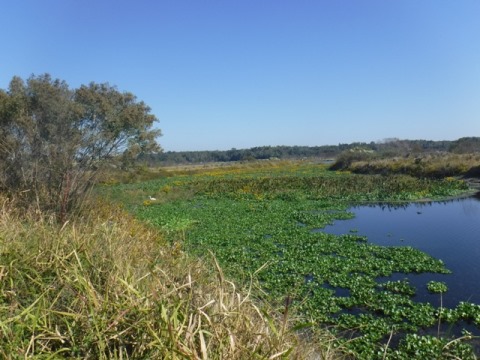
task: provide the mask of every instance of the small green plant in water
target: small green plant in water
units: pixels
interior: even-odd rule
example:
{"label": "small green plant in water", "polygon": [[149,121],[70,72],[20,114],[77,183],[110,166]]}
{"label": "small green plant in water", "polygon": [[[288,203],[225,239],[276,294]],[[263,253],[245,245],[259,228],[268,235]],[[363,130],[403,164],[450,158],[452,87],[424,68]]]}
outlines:
{"label": "small green plant in water", "polygon": [[[322,228],[340,219],[348,219],[354,217],[347,210],[350,203],[383,201],[391,202],[416,200],[420,197],[437,198],[458,194],[463,189],[459,182],[415,178],[403,175],[393,176],[369,176],[329,172],[323,167],[308,165],[261,169],[220,170],[160,179],[156,181],[105,188],[114,198],[125,200],[125,205],[141,219],[162,229],[167,239],[173,243],[180,241],[183,249],[202,258],[207,250],[213,252],[227,275],[239,280],[247,278],[246,274],[254,272],[265,297],[272,301],[279,301],[294,288],[292,308],[314,322],[334,327],[339,331],[357,329],[360,336],[353,341],[347,340],[342,344],[358,358],[369,359],[390,357],[411,358],[411,354],[423,349],[426,356],[432,347],[445,347],[449,339],[436,342],[424,337],[414,337],[385,351],[382,342],[388,339],[394,329],[395,334],[412,335],[443,320],[453,323],[460,319],[477,320],[478,310],[475,306],[464,305],[454,310],[418,302],[413,297],[417,289],[406,280],[378,283],[377,278],[394,274],[449,273],[442,261],[409,246],[380,246],[370,243],[367,238],[358,235],[355,231],[339,236],[323,233]],[[154,206],[138,206],[139,202],[148,194],[175,182],[168,199]],[[440,295],[448,289],[440,288]]]}
{"label": "small green plant in water", "polygon": [[429,283],[428,281],[427,287],[428,291],[432,293],[444,293],[448,291],[448,288],[446,284],[447,283],[435,281],[430,281]]}

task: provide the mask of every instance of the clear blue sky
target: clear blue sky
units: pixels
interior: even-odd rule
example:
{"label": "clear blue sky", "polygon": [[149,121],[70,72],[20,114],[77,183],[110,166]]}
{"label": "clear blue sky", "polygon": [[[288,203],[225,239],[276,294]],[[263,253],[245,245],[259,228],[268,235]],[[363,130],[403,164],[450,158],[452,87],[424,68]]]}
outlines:
{"label": "clear blue sky", "polygon": [[159,140],[164,150],[220,150],[268,145],[319,145],[381,140],[385,138],[451,140],[466,136],[480,136],[480,0],[272,0],[24,0],[3,0],[0,12],[0,88],[6,89],[14,74],[23,78],[48,72],[54,77],[65,80],[72,88],[91,82],[109,82],[120,90],[132,92],[151,107],[164,134]]}

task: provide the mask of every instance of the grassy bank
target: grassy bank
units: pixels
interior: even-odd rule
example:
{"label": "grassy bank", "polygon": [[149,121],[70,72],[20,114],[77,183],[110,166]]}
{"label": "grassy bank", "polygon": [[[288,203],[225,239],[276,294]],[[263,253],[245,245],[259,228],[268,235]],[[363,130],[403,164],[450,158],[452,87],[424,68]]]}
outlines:
{"label": "grassy bank", "polygon": [[418,177],[435,178],[439,179],[447,177],[471,177],[480,178],[480,155],[475,153],[469,154],[453,154],[437,153],[403,156],[389,157],[383,158],[373,153],[363,152],[346,152],[340,155],[333,167],[334,169],[345,170],[361,174],[403,174]]}
{"label": "grassy bank", "polygon": [[[7,359],[33,358],[44,359],[68,358],[95,359],[236,359],[261,358],[336,359],[350,357],[367,359],[400,358],[476,358],[470,345],[472,334],[454,338],[416,334],[419,329],[443,322],[454,324],[464,321],[479,324],[480,306],[466,302],[454,309],[440,309],[413,301],[414,288],[406,281],[377,283],[374,278],[394,273],[448,272],[442,262],[412,248],[381,248],[354,234],[341,237],[311,231],[335,220],[353,216],[345,210],[351,202],[400,201],[455,196],[467,191],[466,183],[453,179],[419,179],[408,176],[367,176],[329,171],[324,166],[301,163],[274,162],[217,168],[182,169],[145,182],[112,185],[114,180],[97,189],[101,200],[89,206],[92,211],[61,225],[44,213],[20,211],[12,200],[0,199],[0,357]],[[120,208],[107,205],[110,200],[120,201],[135,218]],[[149,179],[159,172],[141,175]]]}
{"label": "grassy bank", "polygon": [[[264,297],[271,303],[283,304],[286,300],[305,319],[312,324],[311,329],[329,326],[347,351],[355,357],[366,359],[384,358],[407,359],[423,356],[427,358],[476,358],[468,342],[470,333],[460,338],[425,335],[417,335],[418,331],[445,321],[455,324],[462,321],[479,322],[480,309],[478,305],[466,303],[454,309],[439,309],[430,304],[419,303],[412,299],[416,289],[406,281],[378,283],[375,279],[397,273],[449,273],[441,261],[410,247],[383,247],[370,244],[367,239],[354,235],[337,236],[311,231],[322,227],[336,219],[344,219],[353,216],[345,210],[353,202],[402,202],[423,199],[439,199],[459,195],[468,190],[466,183],[453,178],[443,179],[416,178],[406,175],[385,176],[377,175],[358,175],[347,172],[328,171],[324,165],[279,162],[217,169],[199,169],[148,182],[102,187],[103,194],[124,203],[139,218],[162,230],[170,243],[182,244],[187,252],[202,258],[212,251],[227,274],[237,280],[239,284],[248,284],[250,274],[256,273]],[[149,196],[156,197],[155,201],[148,200]]]}
{"label": "grassy bank", "polygon": [[90,359],[191,359],[306,358],[321,354],[322,358],[336,358],[333,339],[325,334],[310,333],[309,343],[290,328],[294,317],[284,308],[275,308],[253,300],[252,294],[240,290],[224,276],[214,257],[208,256],[201,262],[183,253],[180,243],[166,241],[160,232],[134,219],[123,211],[100,202],[92,205],[93,212],[59,226],[54,219],[35,212],[27,213],[19,211],[11,201],[0,198],[0,358],[5,359],[52,359],[67,358]]}

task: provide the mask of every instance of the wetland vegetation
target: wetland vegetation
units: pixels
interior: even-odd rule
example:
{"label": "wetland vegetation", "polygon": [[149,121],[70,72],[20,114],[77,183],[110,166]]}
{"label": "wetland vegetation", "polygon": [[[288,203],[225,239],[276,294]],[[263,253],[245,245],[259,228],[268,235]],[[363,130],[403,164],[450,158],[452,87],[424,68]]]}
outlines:
{"label": "wetland vegetation", "polygon": [[278,358],[285,357],[303,359],[314,353],[321,354],[325,358],[334,358],[333,337],[327,338],[325,333],[314,338],[321,339],[322,347],[307,342],[292,331],[289,323],[274,316],[277,310],[265,304],[256,304],[247,292],[242,292],[226,279],[212,258],[201,261],[185,254],[176,244],[169,245],[159,231],[134,219],[122,210],[106,205],[104,201],[88,205],[92,210],[81,217],[59,225],[55,217],[33,211],[24,213],[13,200],[0,197],[0,358],[8,360],[19,359],[215,359]]}
{"label": "wetland vegetation", "polygon": [[[434,276],[452,271],[441,260],[413,246],[382,246],[354,231],[340,235],[328,234],[321,229],[333,222],[352,218],[351,204],[405,202],[440,199],[470,194],[470,185],[458,176],[479,177],[479,138],[465,138],[452,142],[409,141],[394,139],[380,143],[361,143],[314,147],[265,147],[248,150],[233,149],[225,154],[185,153],[179,157],[198,165],[193,169],[147,167],[177,160],[175,153],[162,160],[156,139],[161,130],[152,128],[157,120],[148,106],[131,93],[118,91],[113,85],[91,83],[72,90],[66,82],[46,74],[25,79],[14,77],[6,90],[0,90],[0,328],[0,357],[7,359],[33,358],[40,359],[74,358],[91,359],[199,359],[358,358],[363,359],[476,358],[480,305],[466,299],[451,307],[441,300],[453,288]],[[440,304],[416,300],[417,286],[407,278],[395,278],[396,274],[419,274],[427,277],[427,290],[440,298]],[[204,165],[211,155],[234,166]],[[464,330],[453,335],[441,331],[446,323]],[[330,169],[321,164],[335,157],[336,161]],[[311,161],[281,161],[277,159],[307,158]],[[428,330],[437,327],[436,335]]]}
{"label": "wetland vegetation", "polygon": [[[323,328],[336,336],[337,342],[347,354],[363,359],[386,358],[475,358],[476,335],[466,330],[458,336],[440,333],[433,335],[421,332],[440,323],[459,324],[464,322],[480,326],[480,306],[465,300],[453,309],[413,300],[417,289],[406,280],[378,282],[377,279],[395,274],[446,274],[450,272],[443,262],[411,246],[380,246],[353,232],[340,236],[312,230],[322,228],[336,220],[354,217],[347,209],[352,203],[379,202],[395,203],[425,199],[442,199],[466,193],[469,189],[465,181],[455,178],[421,178],[403,174],[389,175],[364,175],[341,171],[330,171],[325,165],[297,162],[271,162],[258,164],[198,170],[140,183],[110,185],[101,187],[102,196],[122,202],[137,217],[162,230],[171,244],[176,244],[192,255],[207,259],[212,252],[227,275],[245,286],[256,282],[255,297],[280,306],[286,303],[304,319],[298,325],[307,334],[309,329]],[[442,293],[446,290],[441,282],[430,282],[429,291]],[[147,196],[154,196],[157,200],[149,201]]]}
{"label": "wetland vegetation", "polygon": [[[45,74],[24,79],[14,76],[7,89],[0,92],[0,359],[213,359],[278,358],[283,357],[304,358],[313,352],[327,357],[336,352],[327,333],[321,333],[322,347],[310,339],[308,343],[290,328],[288,316],[276,317],[277,312],[266,303],[257,306],[248,292],[242,292],[223,275],[214,258],[201,262],[167,241],[161,231],[137,220],[102,199],[93,200],[90,193],[106,170],[117,180],[130,178],[139,154],[157,152],[160,148],[156,140],[161,131],[152,127],[157,120],[147,105],[130,92],[121,92],[112,85],[92,83],[73,89],[64,81]],[[159,177],[159,172],[144,170],[144,176]]]}

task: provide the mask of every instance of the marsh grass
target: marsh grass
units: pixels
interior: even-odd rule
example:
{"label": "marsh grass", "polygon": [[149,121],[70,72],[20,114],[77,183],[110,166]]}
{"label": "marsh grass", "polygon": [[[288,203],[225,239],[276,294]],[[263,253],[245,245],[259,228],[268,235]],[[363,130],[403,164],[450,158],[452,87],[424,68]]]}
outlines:
{"label": "marsh grass", "polygon": [[160,232],[133,219],[121,210],[99,203],[92,207],[96,210],[80,219],[59,226],[54,217],[50,218],[38,213],[20,213],[13,202],[1,199],[0,220],[0,359],[22,359],[27,358],[46,359],[69,358],[94,359],[238,359],[263,358],[267,359],[288,358],[338,358],[334,338],[324,331],[307,340],[291,328],[292,315],[285,316],[285,311],[254,300],[248,291],[241,291],[227,279],[213,256],[208,263],[192,259],[183,252],[179,243],[167,244]]}
{"label": "marsh grass", "polygon": [[114,185],[124,183],[134,183],[143,181],[147,181],[161,177],[166,177],[171,176],[172,173],[162,168],[153,168],[139,165],[126,170],[118,168],[111,168],[105,169],[100,173],[98,175],[98,183],[106,185]]}
{"label": "marsh grass", "polygon": [[469,154],[448,154],[440,153],[438,154],[430,154],[417,157],[412,156],[406,157],[382,158],[358,159],[345,164],[347,165],[342,168],[356,173],[371,174],[405,174],[418,177],[441,178],[452,176],[480,177],[480,155],[475,153]]}
{"label": "marsh grass", "polygon": [[[321,349],[335,349],[340,342],[344,353],[351,352],[353,357],[365,359],[384,358],[412,358],[411,353],[432,346],[437,357],[441,358],[445,353],[426,337],[405,337],[406,333],[415,333],[421,328],[434,326],[439,320],[435,308],[430,304],[415,303],[412,299],[415,289],[405,283],[393,283],[378,287],[375,278],[397,272],[412,273],[433,272],[448,273],[444,264],[410,247],[386,248],[375,246],[354,234],[336,237],[311,231],[339,219],[351,217],[345,209],[353,202],[401,202],[424,199],[441,199],[462,194],[468,191],[467,183],[454,178],[442,179],[418,178],[404,174],[390,176],[353,174],[346,171],[328,171],[326,165],[288,162],[259,166],[252,164],[217,168],[195,169],[191,172],[142,183],[99,188],[101,195],[124,203],[125,207],[140,219],[162,230],[171,244],[182,244],[191,255],[207,260],[212,258],[206,250],[211,250],[227,274],[243,285],[249,282],[248,273],[256,273],[260,286],[252,289],[256,297],[261,293],[278,309],[280,323],[284,324],[282,314],[289,314],[287,318],[293,323],[291,312],[298,312],[301,326],[303,316],[313,323],[328,327],[339,336]],[[438,312],[452,323],[459,319],[474,320],[479,312],[475,306],[466,305],[459,309]],[[468,345],[456,341],[449,346],[449,351],[466,359],[475,357]],[[335,296],[337,289],[347,289],[349,296]],[[292,307],[281,304],[285,297],[293,299]],[[158,201],[146,203],[144,199],[152,193]],[[277,333],[283,334],[284,325],[276,325]],[[362,309],[360,314],[350,313],[349,309]],[[451,338],[444,338],[440,343],[450,342]],[[303,335],[308,338],[312,327]]]}

